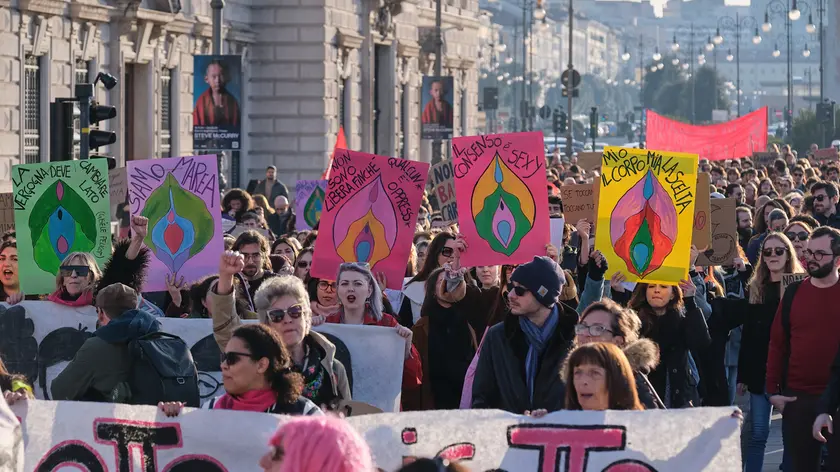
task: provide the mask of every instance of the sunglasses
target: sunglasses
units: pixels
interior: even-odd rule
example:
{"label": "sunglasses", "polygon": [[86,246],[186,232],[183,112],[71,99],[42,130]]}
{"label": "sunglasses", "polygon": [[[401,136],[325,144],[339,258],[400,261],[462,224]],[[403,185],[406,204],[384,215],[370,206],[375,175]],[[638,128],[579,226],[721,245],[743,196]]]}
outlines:
{"label": "sunglasses", "polygon": [[84,277],[88,276],[90,272],[90,268],[88,266],[78,265],[64,265],[60,267],[60,274],[64,277],[71,277],[74,272],[80,277]]}
{"label": "sunglasses", "polygon": [[443,247],[441,251],[441,254],[445,257],[452,257],[454,254],[454,248],[448,247]]}
{"label": "sunglasses", "polygon": [[783,247],[777,247],[773,248],[767,248],[763,249],[762,253],[764,257],[770,257],[774,255],[777,256],[781,256],[787,253],[788,249]]}
{"label": "sunglasses", "polygon": [[821,202],[829,198],[827,197],[829,196],[822,194],[818,195],[817,195],[814,197],[816,201]]}
{"label": "sunglasses", "polygon": [[516,294],[518,297],[522,297],[526,294],[528,290],[523,286],[519,285],[515,287],[512,283],[508,283],[507,285],[508,293],[512,292]]}
{"label": "sunglasses", "polygon": [[807,241],[809,237],[809,233],[803,231],[801,232],[786,232],[785,235],[792,241],[797,241],[795,240],[803,241]]}
{"label": "sunglasses", "polygon": [[238,363],[244,356],[244,358],[257,359],[254,355],[248,353],[234,352],[222,352],[221,355],[221,363],[227,363],[228,366],[232,366]]}
{"label": "sunglasses", "polygon": [[297,265],[298,268],[305,269],[309,267],[310,266],[310,262],[306,261],[298,261],[296,265]]}
{"label": "sunglasses", "polygon": [[303,308],[301,304],[297,304],[292,306],[287,309],[274,309],[267,312],[268,317],[271,322],[276,323],[282,322],[286,315],[293,319],[297,319],[301,317],[303,313]]}

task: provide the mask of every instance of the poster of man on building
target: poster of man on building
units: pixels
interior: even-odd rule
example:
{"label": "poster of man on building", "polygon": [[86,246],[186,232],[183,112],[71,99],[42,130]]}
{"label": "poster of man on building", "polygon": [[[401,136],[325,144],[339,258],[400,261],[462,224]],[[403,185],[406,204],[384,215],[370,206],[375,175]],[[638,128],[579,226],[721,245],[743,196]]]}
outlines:
{"label": "poster of man on building", "polygon": [[423,139],[451,139],[453,131],[453,97],[454,81],[452,76],[443,77],[425,76],[422,83],[422,111],[421,118]]}
{"label": "poster of man on building", "polygon": [[241,123],[242,119],[240,107],[242,85],[241,70],[241,56],[229,55],[200,55],[194,57],[194,87],[193,136],[195,149],[224,150],[238,150],[240,146]]}

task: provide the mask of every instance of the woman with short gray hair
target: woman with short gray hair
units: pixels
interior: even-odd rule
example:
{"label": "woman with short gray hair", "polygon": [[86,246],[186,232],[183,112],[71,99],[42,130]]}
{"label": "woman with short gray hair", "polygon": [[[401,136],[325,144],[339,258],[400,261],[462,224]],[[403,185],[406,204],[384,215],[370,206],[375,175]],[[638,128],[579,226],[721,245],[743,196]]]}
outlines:
{"label": "woman with short gray hair", "polygon": [[[290,353],[294,364],[293,369],[304,376],[304,386],[302,395],[318,405],[336,406],[339,401],[352,399],[345,368],[336,357],[336,347],[324,336],[311,330],[312,318],[308,295],[301,280],[291,275],[282,275],[266,279],[255,294],[255,305],[259,321],[277,332]],[[239,253],[227,250],[222,256],[219,269],[219,279],[215,286],[211,286],[208,296],[213,307],[210,311],[213,318],[214,336],[222,352],[236,328],[242,324],[240,316],[236,311],[233,288],[234,275],[244,268],[244,257]]]}

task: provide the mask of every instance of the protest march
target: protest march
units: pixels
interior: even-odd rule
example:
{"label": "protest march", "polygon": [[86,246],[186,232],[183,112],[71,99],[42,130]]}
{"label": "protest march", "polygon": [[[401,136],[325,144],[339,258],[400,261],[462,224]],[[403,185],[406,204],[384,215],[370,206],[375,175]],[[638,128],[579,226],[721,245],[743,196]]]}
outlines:
{"label": "protest march", "polygon": [[201,155],[130,161],[125,168],[110,169],[100,159],[14,165],[12,193],[0,197],[9,219],[0,254],[0,471],[481,471],[642,472],[667,471],[762,471],[773,413],[781,413],[785,471],[840,471],[840,439],[832,421],[840,403],[840,249],[840,161],[799,154],[776,144],[741,158],[721,157],[715,146],[672,150],[608,146],[585,162],[548,151],[542,131],[453,137],[451,159],[435,164],[336,148],[322,178],[281,182],[273,165],[248,189],[220,189],[217,156]]}

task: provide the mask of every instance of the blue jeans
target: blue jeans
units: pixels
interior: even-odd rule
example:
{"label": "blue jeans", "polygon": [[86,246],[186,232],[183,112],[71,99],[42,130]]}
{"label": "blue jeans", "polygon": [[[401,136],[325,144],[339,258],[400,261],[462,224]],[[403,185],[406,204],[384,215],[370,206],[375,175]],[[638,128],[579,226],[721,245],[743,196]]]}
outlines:
{"label": "blue jeans", "polygon": [[769,435],[772,409],[768,396],[764,394],[754,394],[750,393],[750,404],[751,430],[747,442],[744,463],[744,472],[762,472],[766,446]]}
{"label": "blue jeans", "polygon": [[727,379],[728,387],[728,393],[729,405],[734,405],[737,392],[737,378],[738,366],[730,366],[726,367],[725,366]]}

